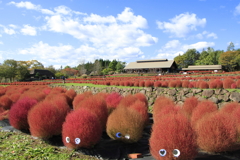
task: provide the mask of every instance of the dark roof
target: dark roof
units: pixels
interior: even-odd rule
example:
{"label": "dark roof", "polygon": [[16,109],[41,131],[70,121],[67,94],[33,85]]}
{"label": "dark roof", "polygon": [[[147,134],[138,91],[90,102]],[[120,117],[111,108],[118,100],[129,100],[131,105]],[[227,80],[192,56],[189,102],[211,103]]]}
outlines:
{"label": "dark roof", "polygon": [[34,74],[39,73],[41,75],[53,76],[54,75],[51,71],[47,70],[39,69],[34,69],[30,71],[31,76],[32,75],[36,75]]}

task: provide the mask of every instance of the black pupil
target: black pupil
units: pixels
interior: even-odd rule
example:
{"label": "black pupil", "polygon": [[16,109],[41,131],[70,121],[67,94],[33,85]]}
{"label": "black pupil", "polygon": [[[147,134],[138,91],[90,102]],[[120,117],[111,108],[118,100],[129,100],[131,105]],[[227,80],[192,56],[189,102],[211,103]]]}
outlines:
{"label": "black pupil", "polygon": [[163,150],[159,152],[162,153],[160,154],[164,155],[165,151]]}
{"label": "black pupil", "polygon": [[176,155],[178,154],[178,151],[177,150],[173,150],[173,154]]}

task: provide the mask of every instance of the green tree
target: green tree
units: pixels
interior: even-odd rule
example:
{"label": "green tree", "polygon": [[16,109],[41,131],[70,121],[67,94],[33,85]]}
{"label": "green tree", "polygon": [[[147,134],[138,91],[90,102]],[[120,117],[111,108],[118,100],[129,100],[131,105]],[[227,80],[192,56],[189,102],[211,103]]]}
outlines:
{"label": "green tree", "polygon": [[116,71],[116,66],[118,62],[114,59],[114,60],[110,62],[109,67],[112,71]]}
{"label": "green tree", "polygon": [[122,71],[124,68],[126,64],[126,62],[123,62],[119,61],[116,66],[116,71],[118,72],[122,72]]}
{"label": "green tree", "polygon": [[196,60],[198,60],[200,55],[198,51],[195,49],[189,49],[185,52],[187,53],[184,53],[185,58],[184,62],[187,66],[195,64]]}
{"label": "green tree", "polygon": [[10,60],[5,60],[2,66],[4,66],[1,68],[5,71],[2,72],[5,74],[3,74],[5,78],[10,78],[10,82],[11,80],[12,82],[17,74],[17,61],[16,61],[12,59],[8,59]]}
{"label": "green tree", "polygon": [[222,66],[227,70],[229,71],[233,71],[237,68],[239,67],[239,59],[240,51],[229,51],[222,53],[219,58],[219,61]]}
{"label": "green tree", "polygon": [[227,51],[234,51],[234,47],[235,47],[233,42],[230,42],[230,43],[227,48]]}
{"label": "green tree", "polygon": [[179,53],[179,56],[175,57],[174,60],[176,63],[179,69],[184,68],[186,68],[188,66],[184,63],[186,59],[185,55],[180,55]]}

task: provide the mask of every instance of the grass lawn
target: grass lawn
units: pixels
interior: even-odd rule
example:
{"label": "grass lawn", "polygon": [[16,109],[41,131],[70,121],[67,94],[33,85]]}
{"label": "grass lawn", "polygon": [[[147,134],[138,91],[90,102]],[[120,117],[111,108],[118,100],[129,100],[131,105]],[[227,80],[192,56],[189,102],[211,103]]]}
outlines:
{"label": "grass lawn", "polygon": [[20,132],[6,132],[0,131],[0,156],[2,160],[6,160],[15,159],[19,160],[32,159],[41,159],[55,160],[57,159],[62,160],[69,159],[73,160],[96,159],[96,158],[85,155],[82,154],[74,151],[75,150],[70,150],[64,147],[61,148],[56,146],[51,145],[48,143],[40,139],[36,139],[32,137],[28,134]]}

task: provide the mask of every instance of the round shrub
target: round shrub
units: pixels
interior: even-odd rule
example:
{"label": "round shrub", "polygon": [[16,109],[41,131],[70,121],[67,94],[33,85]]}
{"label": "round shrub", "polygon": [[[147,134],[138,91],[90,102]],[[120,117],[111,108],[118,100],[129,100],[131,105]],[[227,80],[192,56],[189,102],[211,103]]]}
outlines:
{"label": "round shrub", "polygon": [[0,97],[0,107],[1,107],[5,110],[9,110],[11,108],[12,102],[8,96],[6,95],[4,95]]}
{"label": "round shrub", "polygon": [[223,80],[223,87],[224,89],[228,89],[232,87],[231,86],[234,82],[231,78],[227,78]]}
{"label": "round shrub", "polygon": [[141,94],[140,92],[133,95],[136,97],[137,97],[137,99],[145,103],[145,107],[148,108],[148,102],[146,97],[142,92]]}
{"label": "round shrub", "polygon": [[72,104],[74,98],[77,94],[75,90],[74,89],[70,89],[71,90],[67,90],[65,93],[66,97],[67,95],[67,100],[69,105],[73,105]]}
{"label": "round shrub", "polygon": [[161,82],[159,81],[155,81],[154,83],[154,87],[161,87]]}
{"label": "round shrub", "polygon": [[38,103],[37,100],[28,98],[29,97],[26,97],[16,102],[11,108],[9,112],[9,121],[11,125],[12,126],[17,129],[22,130],[27,130],[29,129],[28,118],[27,120],[29,110],[35,105]]}
{"label": "round shrub", "polygon": [[168,86],[168,82],[166,81],[162,81],[161,83],[161,87],[163,87],[167,88]]}
{"label": "round shrub", "polygon": [[199,102],[197,98],[195,97],[188,97],[190,98],[186,98],[182,107],[183,110],[189,118],[190,118],[194,109],[195,107],[196,109],[196,105],[197,106]]}
{"label": "round shrub", "polygon": [[142,116],[139,112],[134,109],[129,108],[125,107],[117,107],[109,116],[107,122],[107,126],[106,131],[108,135],[111,139],[122,141],[126,143],[133,143],[139,141],[139,140],[142,136],[142,134],[144,127],[145,123]]}
{"label": "round shrub", "polygon": [[214,112],[216,113],[211,113],[210,115],[205,117],[198,121],[196,125],[197,139],[198,146],[202,149],[209,152],[222,152],[230,150],[237,140],[237,133],[235,123],[234,121],[229,115],[222,112]]}
{"label": "round shrub", "polygon": [[149,119],[148,108],[147,108],[145,103],[143,101],[139,100],[135,101],[130,107],[130,108],[135,110],[140,113],[143,118],[145,124],[146,126],[149,122]]}
{"label": "round shrub", "polygon": [[84,108],[95,114],[96,114],[97,118],[98,117],[102,127],[104,129],[106,128],[106,124],[108,117],[108,112],[107,105],[105,101],[100,95],[96,94],[96,95],[91,96],[83,100],[79,106],[78,109],[80,108]]}
{"label": "round shrub", "polygon": [[220,111],[219,109],[220,112],[232,114],[235,110],[235,109],[240,108],[240,104],[237,102],[232,102],[228,103],[221,107]]}
{"label": "round shrub", "polygon": [[174,102],[170,99],[164,96],[159,96],[155,101],[153,107],[153,119],[154,117],[154,116],[164,108],[165,108],[165,107],[170,105],[171,106],[175,106]]}
{"label": "round shrub", "polygon": [[118,106],[128,107],[133,104],[136,100],[137,100],[139,99],[135,96],[131,94],[129,94],[127,95],[121,99],[121,100]]}
{"label": "round shrub", "polygon": [[217,111],[218,109],[216,105],[216,104],[211,101],[207,100],[202,100],[204,101],[199,102],[197,106],[193,109],[192,113],[191,122],[193,126],[194,127],[197,121],[201,119],[204,116],[210,113]]}
{"label": "round shrub", "polygon": [[56,107],[52,102],[46,101],[42,101],[37,104],[29,111],[28,116],[28,121],[30,128],[31,135],[44,139],[47,139],[55,135],[60,135],[62,130],[62,125],[65,120],[66,114],[67,116],[67,110],[66,112],[62,112],[65,111],[61,108]]}
{"label": "round shrub", "polygon": [[88,97],[93,95],[92,92],[88,91],[89,92],[85,92],[81,94],[77,94],[74,98],[72,104],[73,102],[73,109],[75,110],[79,107],[77,107],[81,102],[83,100]]}
{"label": "round shrub", "polygon": [[98,141],[100,141],[102,134],[102,128],[100,123],[99,120],[95,114],[90,112],[90,111],[83,108],[78,109],[72,112],[67,115],[66,120],[63,124],[62,133],[62,140],[65,146],[72,149],[85,148],[90,148],[94,146]]}
{"label": "round shrub", "polygon": [[15,94],[11,94],[9,97],[9,98],[13,103],[18,102],[16,101],[20,98],[21,94],[19,93],[13,93]]}
{"label": "round shrub", "polygon": [[188,88],[188,86],[190,82],[185,80],[186,81],[182,81],[182,87],[184,88]]}
{"label": "round shrub", "polygon": [[205,89],[209,88],[209,86],[207,82],[205,81],[199,81],[199,88],[201,89]]}
{"label": "round shrub", "polygon": [[[184,115],[180,114],[170,114],[166,116],[165,116],[159,121],[153,125],[151,136],[149,140],[150,150],[150,152],[155,159],[160,160],[178,159],[179,160],[193,159],[197,154],[197,150],[196,137],[195,133],[192,128],[190,123],[186,117]],[[177,157],[174,157],[173,152],[174,149],[178,149],[180,152],[180,156],[179,154],[175,155]],[[166,156],[160,156],[160,149],[165,149]]]}
{"label": "round shrub", "polygon": [[109,115],[115,108],[116,110],[116,108],[120,102],[123,97],[118,93],[114,92],[110,94],[106,97],[106,102],[108,110]]}
{"label": "round shrub", "polygon": [[145,81],[145,87],[153,87],[154,82],[153,84],[153,82],[148,80],[149,81]]}
{"label": "round shrub", "polygon": [[145,87],[145,81],[139,81],[139,87]]}

